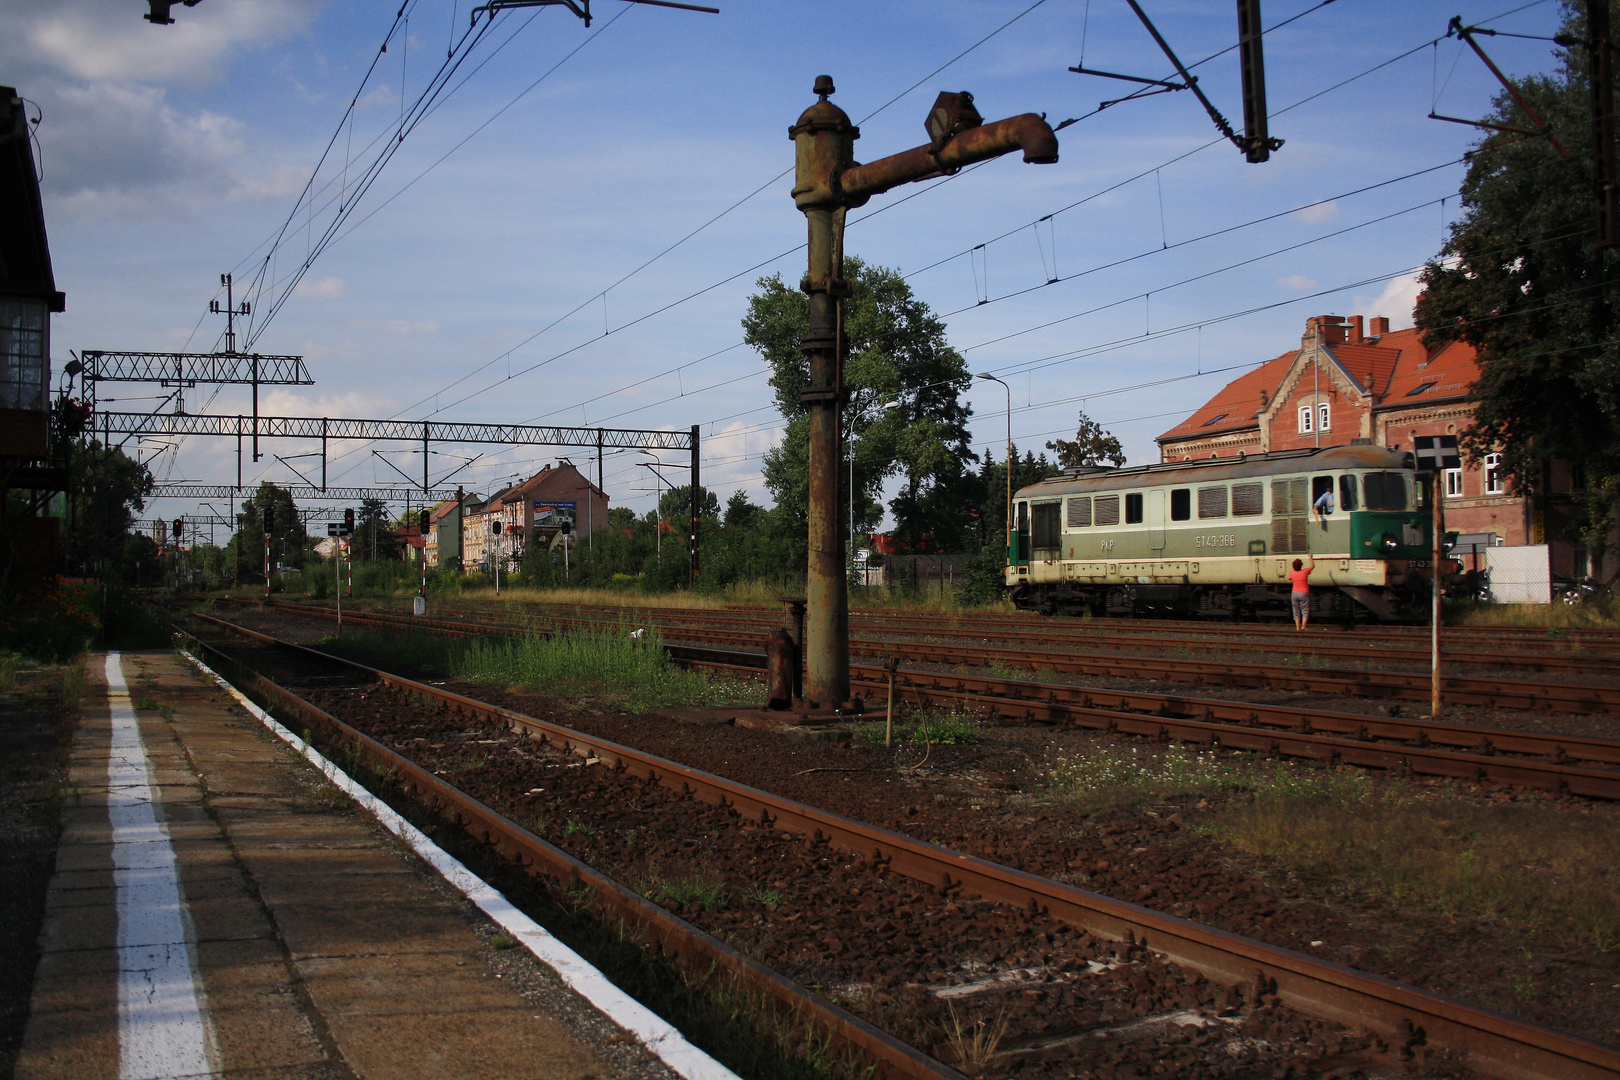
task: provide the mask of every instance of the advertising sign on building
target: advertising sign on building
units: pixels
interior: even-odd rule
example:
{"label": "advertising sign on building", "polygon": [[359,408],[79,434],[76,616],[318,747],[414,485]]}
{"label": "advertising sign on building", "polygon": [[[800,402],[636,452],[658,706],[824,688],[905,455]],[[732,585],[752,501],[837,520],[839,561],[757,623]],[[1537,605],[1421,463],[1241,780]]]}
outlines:
{"label": "advertising sign on building", "polygon": [[565,521],[572,527],[576,522],[576,503],[572,501],[554,501],[552,502],[535,502],[534,507],[534,527],[538,529],[558,529]]}

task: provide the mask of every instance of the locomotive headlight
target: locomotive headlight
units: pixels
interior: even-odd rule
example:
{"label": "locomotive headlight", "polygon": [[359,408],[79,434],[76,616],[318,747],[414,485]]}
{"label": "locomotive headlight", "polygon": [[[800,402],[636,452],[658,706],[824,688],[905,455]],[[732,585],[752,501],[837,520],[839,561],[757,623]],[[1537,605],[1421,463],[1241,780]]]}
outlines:
{"label": "locomotive headlight", "polygon": [[1386,532],[1381,535],[1380,545],[1386,553],[1393,553],[1399,545],[1399,539],[1392,533]]}

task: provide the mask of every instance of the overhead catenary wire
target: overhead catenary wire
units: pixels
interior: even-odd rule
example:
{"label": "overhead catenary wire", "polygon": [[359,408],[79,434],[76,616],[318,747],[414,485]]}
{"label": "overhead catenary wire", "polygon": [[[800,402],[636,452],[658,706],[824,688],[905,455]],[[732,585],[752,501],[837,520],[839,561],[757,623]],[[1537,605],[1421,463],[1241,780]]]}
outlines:
{"label": "overhead catenary wire", "polygon": [[[689,364],[682,364],[682,366],[679,366],[675,369],[671,369],[671,371],[678,371],[686,366],[689,366]],[[1387,62],[1385,62],[1385,65],[1379,65],[1382,66],[1387,66]],[[593,400],[598,400],[598,398],[593,398]],[[697,363],[697,361],[693,361],[693,363]],[[723,351],[728,351],[726,350],[720,350]]]}

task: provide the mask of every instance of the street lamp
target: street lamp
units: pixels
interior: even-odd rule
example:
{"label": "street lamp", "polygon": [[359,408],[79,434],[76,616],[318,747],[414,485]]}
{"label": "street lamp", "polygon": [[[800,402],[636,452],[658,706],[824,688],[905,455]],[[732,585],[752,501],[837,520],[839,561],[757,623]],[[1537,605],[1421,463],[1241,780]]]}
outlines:
{"label": "street lamp", "polygon": [[[655,505],[655,550],[661,563],[661,506]],[[663,462],[643,462],[636,464],[650,469],[659,480],[673,490],[673,485],[658,471]],[[647,454],[647,451],[640,451]]]}
{"label": "street lamp", "polygon": [[[855,535],[854,502],[855,487],[853,475],[854,471],[855,455],[854,449],[855,443],[853,425],[850,432],[849,445],[849,555],[851,571],[854,567]],[[901,403],[897,400],[892,400],[882,405],[882,409],[886,411],[898,408]]]}
{"label": "street lamp", "polygon": [[1005,527],[1004,545],[1011,560],[1010,538],[1012,515],[1012,489],[1013,451],[1010,430],[1010,386],[1000,379],[988,373],[978,373],[975,377],[981,380],[991,381],[1001,384],[1006,392],[1007,400],[1006,419],[1007,423],[1006,448],[1006,471],[1007,477]]}

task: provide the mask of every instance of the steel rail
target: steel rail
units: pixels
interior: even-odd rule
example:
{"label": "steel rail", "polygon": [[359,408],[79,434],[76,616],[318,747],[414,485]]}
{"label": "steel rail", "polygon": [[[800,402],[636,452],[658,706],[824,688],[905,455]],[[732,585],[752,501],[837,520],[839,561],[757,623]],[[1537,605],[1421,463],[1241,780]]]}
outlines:
{"label": "steel rail", "polygon": [[[912,662],[983,665],[991,662],[1077,675],[1132,678],[1163,678],[1194,683],[1428,701],[1431,693],[1430,673],[1290,666],[1229,661],[1203,661],[1136,654],[1081,654],[1043,649],[1016,649],[851,637],[851,655],[900,656]],[[1590,714],[1620,714],[1620,688],[1587,683],[1553,683],[1447,674],[1442,680],[1448,702],[1518,710],[1545,709]],[[757,639],[741,631],[667,627],[681,636],[719,644],[750,645]],[[657,618],[641,620],[659,624]]]}
{"label": "steel rail", "polygon": [[[385,773],[392,773],[401,788],[436,806],[470,834],[531,874],[544,874],[567,888],[587,888],[611,917],[632,928],[632,934],[674,961],[698,983],[709,981],[717,968],[737,984],[762,995],[798,1018],[860,1050],[877,1068],[880,1076],[918,1080],[967,1080],[963,1075],[703,931],[553,845],[420,766],[340,720],[214,646],[176,627],[177,631],[232,672],[231,682],[284,715],[296,716],[301,725],[314,725],[346,747],[353,747]],[[205,616],[196,616],[268,644],[293,649],[361,672],[372,679],[443,700],[461,709],[478,704],[456,695],[431,693],[433,688]],[[563,750],[577,752],[583,744],[570,731],[502,710],[499,716],[483,705],[477,712],[547,741],[561,736]]]}
{"label": "steel rail", "polygon": [[[1167,644],[1192,644],[1239,653],[1276,652],[1281,640],[1289,644],[1286,653],[1429,664],[1429,650],[1379,643],[1336,644],[1292,633],[1279,641],[1222,641],[1212,635],[1173,636],[1146,632],[1139,622],[1140,636],[1120,635],[1109,630],[1085,630],[1047,623],[1022,630],[952,625],[913,625],[870,615],[858,621],[866,633],[897,633],[1018,643],[1034,639],[1049,644],[1103,644],[1112,654],[1131,648],[1163,650]],[[1607,654],[1538,653],[1485,653],[1471,644],[1455,644],[1441,658],[1447,664],[1495,669],[1566,670],[1573,672],[1599,666],[1606,670],[1611,659],[1620,659],[1620,650],[1612,657]],[[673,614],[646,614],[641,617],[664,627],[682,627],[682,623],[755,627],[770,631],[782,624],[780,615],[692,612]],[[588,619],[588,615],[553,615],[483,606],[474,603],[459,608],[506,619]],[[609,615],[610,609],[603,609],[604,619],[621,620],[623,615]]]}
{"label": "steel rail", "polygon": [[[1010,720],[1050,722],[1278,754],[1457,778],[1534,787],[1586,797],[1620,799],[1620,772],[1593,766],[1620,766],[1620,740],[1540,733],[1447,722],[1399,718],[1148,692],[1115,690],[900,667],[908,689],[935,703],[966,706]],[[508,626],[434,620],[369,612],[344,616],[357,624],[466,637],[526,633]],[[674,660],[699,666],[756,672],[764,667],[764,654],[666,643],[665,650]],[[886,669],[877,665],[853,665],[852,673],[862,686],[886,692]],[[276,610],[313,618],[331,618],[331,610],[277,604]]]}
{"label": "steel rail", "polygon": [[[915,625],[885,616],[852,616],[852,623],[858,622],[862,631],[926,634],[941,638],[957,637],[1016,643],[1037,639],[1049,643],[1104,645],[1111,650],[1134,647],[1161,650],[1168,644],[1198,645],[1236,652],[1277,651],[1280,641],[1287,641],[1286,653],[1357,659],[1404,660],[1428,665],[1430,650],[1370,641],[1338,645],[1315,637],[1303,638],[1294,631],[1278,640],[1221,641],[1215,633],[1169,635],[1157,632],[1147,633],[1139,622],[1134,628],[1139,636],[1123,635],[1110,631],[1065,626],[1049,622],[1019,630],[948,624]],[[1620,659],[1620,650],[1610,654],[1555,652],[1530,653],[1486,652],[1473,645],[1455,644],[1441,655],[1446,664],[1536,670],[1580,671]],[[647,611],[643,617],[662,626],[679,626],[684,623],[756,626],[766,631],[782,624],[782,616],[765,613],[681,611],[673,613]],[[541,612],[523,612],[472,603],[459,605],[457,610],[508,618],[545,619],[570,618]],[[601,608],[605,618],[622,619],[622,614]]]}
{"label": "steel rail", "polygon": [[867,824],[543,720],[290,643],[207,616],[194,616],[224,628],[365,672],[381,683],[595,756],[637,778],[650,779],[764,824],[787,829],[868,858],[871,862],[948,893],[954,891],[1053,915],[1101,938],[1133,942],[1226,985],[1247,988],[1254,998],[1271,994],[1290,1007],[1341,1024],[1366,1026],[1400,1057],[1419,1044],[1456,1053],[1476,1071],[1514,1080],[1612,1080],[1620,1071],[1620,1050],[1414,987],[1046,879]]}

